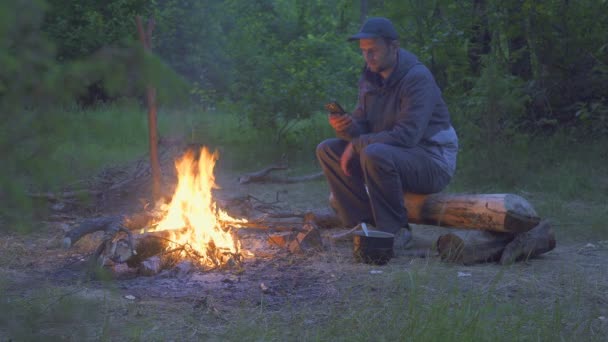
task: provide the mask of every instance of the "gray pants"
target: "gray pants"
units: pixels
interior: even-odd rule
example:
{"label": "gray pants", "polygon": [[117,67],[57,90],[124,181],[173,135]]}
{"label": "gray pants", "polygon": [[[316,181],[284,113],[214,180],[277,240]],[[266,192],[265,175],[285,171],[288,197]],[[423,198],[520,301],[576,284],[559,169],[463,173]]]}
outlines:
{"label": "gray pants", "polygon": [[444,171],[419,147],[403,148],[377,143],[368,145],[357,156],[357,153],[349,165],[350,177],[346,176],[340,168],[340,157],[348,143],[344,140],[333,138],[324,141],[318,145],[316,153],[330,188],[336,200],[336,206],[337,213],[345,226],[351,227],[361,222],[374,224],[378,229],[395,234],[399,229],[408,225],[408,218],[403,198],[404,192],[409,192],[425,194],[439,192],[447,186],[451,177]]}

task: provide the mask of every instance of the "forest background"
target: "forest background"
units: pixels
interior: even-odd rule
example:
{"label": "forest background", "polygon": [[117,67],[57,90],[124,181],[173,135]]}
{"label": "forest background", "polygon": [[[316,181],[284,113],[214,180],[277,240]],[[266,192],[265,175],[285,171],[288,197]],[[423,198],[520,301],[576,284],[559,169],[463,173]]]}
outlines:
{"label": "forest background", "polygon": [[[363,64],[357,45],[346,41],[366,16],[386,16],[396,24],[402,46],[416,54],[432,70],[449,106],[461,143],[458,173],[450,189],[470,192],[487,191],[543,192],[561,200],[605,198],[608,188],[606,179],[608,118],[608,17],[608,1],[527,0],[409,1],[373,0],[231,0],[223,1],[199,0],[79,0],[1,0],[0,7],[0,151],[3,161],[0,170],[0,230],[27,231],[33,228],[30,219],[45,211],[27,194],[36,191],[54,191],[94,174],[107,166],[133,159],[148,151],[144,94],[146,83],[158,89],[160,136],[219,146],[231,153],[235,166],[252,169],[285,153],[300,161],[301,170],[315,169],[314,145],[331,134],[322,105],[333,98],[351,110],[356,100],[356,83]],[[135,16],[155,19],[151,52],[144,51],[138,43]],[[607,208],[597,209],[590,227],[597,227]]]}

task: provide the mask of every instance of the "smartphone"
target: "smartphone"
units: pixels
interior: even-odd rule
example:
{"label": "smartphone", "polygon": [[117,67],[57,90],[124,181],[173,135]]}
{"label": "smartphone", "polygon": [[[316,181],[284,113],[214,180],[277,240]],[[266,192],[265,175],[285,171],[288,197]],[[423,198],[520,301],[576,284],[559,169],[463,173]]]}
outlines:
{"label": "smartphone", "polygon": [[337,115],[342,115],[347,114],[346,112],[338,102],[334,101],[333,101],[326,104],[325,107],[329,112],[330,114]]}

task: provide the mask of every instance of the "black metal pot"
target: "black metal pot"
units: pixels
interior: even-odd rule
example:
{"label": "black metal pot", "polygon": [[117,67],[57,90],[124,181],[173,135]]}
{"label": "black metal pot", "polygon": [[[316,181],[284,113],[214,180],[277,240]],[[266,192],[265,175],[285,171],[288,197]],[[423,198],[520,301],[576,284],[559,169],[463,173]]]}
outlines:
{"label": "black metal pot", "polygon": [[369,230],[367,237],[364,231],[357,231],[353,233],[353,254],[356,261],[371,264],[382,265],[387,263],[394,255],[393,249],[394,239],[394,234],[375,230]]}

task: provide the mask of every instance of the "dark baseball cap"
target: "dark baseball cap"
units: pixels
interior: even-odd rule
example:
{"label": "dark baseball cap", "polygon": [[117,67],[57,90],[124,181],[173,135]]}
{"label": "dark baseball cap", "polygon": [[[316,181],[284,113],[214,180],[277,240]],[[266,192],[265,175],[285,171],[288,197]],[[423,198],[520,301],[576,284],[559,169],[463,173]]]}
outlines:
{"label": "dark baseball cap", "polygon": [[398,39],[398,35],[391,21],[386,18],[382,17],[372,17],[367,19],[363,25],[358,33],[348,38],[349,41],[370,38],[386,38],[394,40]]}

